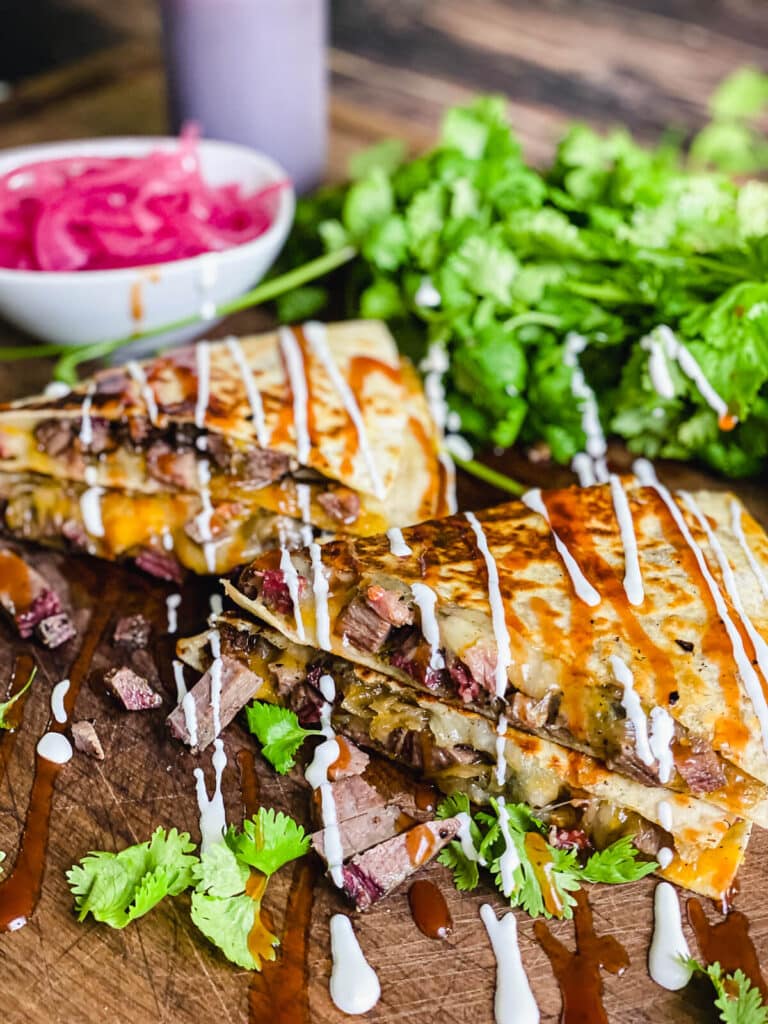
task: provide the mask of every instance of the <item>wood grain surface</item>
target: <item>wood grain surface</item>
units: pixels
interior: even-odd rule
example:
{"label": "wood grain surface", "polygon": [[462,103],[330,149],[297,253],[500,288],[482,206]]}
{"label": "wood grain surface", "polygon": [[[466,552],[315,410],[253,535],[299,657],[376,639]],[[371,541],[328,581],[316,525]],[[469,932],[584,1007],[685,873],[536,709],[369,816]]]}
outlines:
{"label": "wood grain surface", "polygon": [[[192,768],[201,763],[212,783],[209,754],[197,759],[168,738],[163,721],[176,695],[170,667],[174,638],[167,635],[165,601],[170,589],[130,569],[107,567],[91,560],[29,551],[26,556],[60,583],[81,627],[80,637],[55,655],[17,640],[5,625],[0,626],[0,697],[4,694],[18,654],[33,654],[40,669],[17,733],[0,735],[0,844],[11,867],[27,810],[35,746],[46,726],[51,686],[66,675],[95,614],[104,626],[77,702],[75,717],[95,719],[107,753],[102,765],[78,755],[61,772],[56,786],[42,896],[32,922],[15,933],[0,935],[0,1023],[5,1024],[93,1024],[126,1019],[134,1023],[247,1021],[249,986],[280,983],[279,964],[268,966],[262,981],[226,963],[190,924],[185,898],[168,901],[123,932],[75,921],[63,871],[91,849],[114,849],[147,838],[158,824],[198,830]],[[705,96],[724,73],[744,62],[766,64],[768,24],[762,3],[644,0],[632,2],[508,3],[485,0],[339,0],[333,4],[332,178],[343,175],[347,154],[384,134],[404,135],[417,149],[431,139],[442,109],[483,87],[510,94],[510,112],[530,155],[543,160],[564,123],[575,116],[603,126],[621,119],[649,138],[671,122],[689,130],[705,117]],[[382,983],[382,1000],[368,1018],[377,1024],[439,1020],[448,1024],[492,1022],[494,961],[477,909],[492,893],[458,896],[444,870],[433,865],[425,871],[443,890],[454,918],[454,934],[444,943],[424,938],[410,920],[405,890],[398,892],[356,922],[360,940]],[[158,59],[154,6],[147,0],[133,0],[137,18],[120,20],[121,46],[22,84],[0,108],[0,145],[99,134],[161,131],[164,125],[162,75]],[[682,993],[667,993],[650,982],[645,964],[650,934],[652,879],[627,888],[596,888],[590,894],[597,930],[615,934],[630,950],[631,966],[621,978],[604,974],[606,1007],[611,1024],[715,1021],[706,987],[695,983]],[[109,641],[116,616],[142,610],[154,624],[152,647],[165,707],[157,711],[131,714],[118,710],[103,689],[102,673],[117,657]],[[343,903],[324,880],[317,885],[308,946],[309,1021],[330,1024],[344,1020],[328,999],[328,919]],[[768,905],[764,899],[768,838],[756,830],[741,877],[739,905],[748,912],[759,954],[768,958]],[[544,1021],[558,1020],[560,1003],[552,972],[527,920],[520,915],[521,951]],[[259,764],[260,799],[308,821],[308,793],[292,775],[282,779]],[[40,389],[51,368],[32,360],[0,369],[0,400]],[[242,816],[242,796],[234,755],[251,741],[237,722],[226,733],[225,799],[232,821]],[[178,634],[197,631],[205,620],[212,580],[185,585]],[[531,484],[559,484],[569,477],[565,471],[533,466],[513,454],[504,467]],[[295,876],[289,867],[272,882],[268,898],[279,933]],[[764,480],[737,488],[751,509],[768,528],[768,497]],[[687,468],[665,466],[663,476],[676,484],[725,486]],[[461,482],[464,507],[480,507],[500,497],[472,481]],[[263,313],[246,313],[222,326],[221,331],[248,331],[265,325]],[[570,946],[573,928],[563,921],[552,928]],[[0,344],[19,340],[10,329],[0,325]],[[627,460],[619,449],[611,453],[617,467]]]}

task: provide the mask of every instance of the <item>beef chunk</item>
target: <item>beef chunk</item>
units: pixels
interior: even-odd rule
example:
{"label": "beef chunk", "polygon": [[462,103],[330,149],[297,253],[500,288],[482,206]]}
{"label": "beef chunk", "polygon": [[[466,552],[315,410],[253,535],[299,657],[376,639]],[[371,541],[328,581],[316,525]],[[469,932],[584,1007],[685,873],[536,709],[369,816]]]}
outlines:
{"label": "beef chunk", "polygon": [[355,492],[346,488],[338,488],[332,491],[326,491],[318,495],[318,502],[331,519],[345,525],[355,522],[359,515],[360,509],[360,498]]}
{"label": "beef chunk", "polygon": [[456,686],[458,694],[464,703],[469,703],[474,701],[480,696],[480,685],[471,675],[468,669],[464,663],[458,659],[454,659],[448,666],[448,674]]}
{"label": "beef chunk", "polygon": [[408,877],[429,861],[458,834],[460,823],[455,817],[443,820],[422,823],[360,854],[355,855],[343,869],[343,889],[358,910],[365,910],[398,886]]}
{"label": "beef chunk", "polygon": [[179,584],[183,581],[183,569],[172,555],[149,548],[145,548],[135,557],[135,565],[151,576]]}
{"label": "beef chunk", "polygon": [[48,419],[38,424],[33,432],[39,448],[54,459],[63,454],[73,442],[74,435],[72,422],[68,420]]}
{"label": "beef chunk", "polygon": [[263,486],[284,476],[290,469],[290,456],[277,451],[258,448],[252,448],[243,453],[238,453],[236,468],[237,475],[246,483],[254,487]]}
{"label": "beef chunk", "polygon": [[88,535],[82,524],[76,520],[65,520],[62,525],[61,530],[61,534],[75,550],[85,551],[88,547],[89,541]]}
{"label": "beef chunk", "polygon": [[[196,726],[196,742],[191,742],[195,737],[190,737],[183,708],[178,705],[166,719],[172,735],[191,747],[195,752],[204,750],[216,738],[211,701],[212,672],[210,668],[198,681],[190,692],[194,702]],[[221,667],[220,723],[223,730],[254,695],[262,684],[261,678],[234,658],[222,654]]]}
{"label": "beef chunk", "polygon": [[123,705],[127,711],[137,711],[155,708],[160,706],[162,702],[160,695],[152,688],[147,679],[139,675],[127,666],[112,668],[104,677],[104,681],[107,688]]}
{"label": "beef chunk", "polygon": [[722,766],[716,754],[709,745],[699,740],[693,740],[689,746],[679,742],[673,744],[672,751],[676,768],[692,793],[697,794],[708,793],[726,786],[726,777]]}
{"label": "beef chunk", "polygon": [[58,595],[49,585],[43,576],[12,551],[0,549],[0,605],[11,619],[21,637],[25,639],[31,637],[36,627],[42,620],[58,614],[61,610],[61,601]]}
{"label": "beef chunk", "polygon": [[110,425],[109,421],[99,417],[93,417],[91,420],[91,440],[87,445],[81,446],[91,454],[97,455],[115,447],[115,443],[112,437]]}
{"label": "beef chunk", "polygon": [[373,584],[366,589],[366,602],[377,614],[380,618],[394,626],[398,627],[413,624],[414,620],[414,611],[406,593],[388,589],[378,584]]}
{"label": "beef chunk", "polygon": [[346,607],[338,618],[335,629],[349,644],[359,650],[375,653],[380,650],[388,636],[392,625],[381,617],[365,600],[357,595]]}
{"label": "beef chunk", "polygon": [[146,648],[150,638],[152,628],[150,623],[141,613],[129,616],[121,617],[116,624],[113,635],[113,645],[123,645],[130,648]]}
{"label": "beef chunk", "polygon": [[104,760],[104,751],[100,739],[92,722],[85,720],[73,723],[71,729],[74,745],[76,749],[90,757],[100,760]]}
{"label": "beef chunk", "polygon": [[339,748],[339,757],[328,767],[328,777],[330,781],[334,781],[361,775],[369,763],[370,759],[368,755],[353,743],[343,737],[336,737]]}
{"label": "beef chunk", "polygon": [[49,649],[56,649],[77,635],[76,629],[69,617],[64,611],[41,620],[35,627],[35,632],[39,640]]}
{"label": "beef chunk", "polygon": [[516,692],[511,703],[512,716],[523,728],[533,730],[541,730],[552,720],[559,704],[559,695],[554,692],[547,693],[539,700],[520,692]]}
{"label": "beef chunk", "polygon": [[197,460],[195,452],[191,450],[182,450],[174,449],[164,441],[156,441],[147,449],[146,458],[148,474],[160,482],[187,491],[194,491],[198,485]]}
{"label": "beef chunk", "polygon": [[558,849],[583,851],[590,850],[592,846],[591,842],[585,831],[580,828],[564,828],[553,825],[549,828],[548,839],[550,845]]}
{"label": "beef chunk", "polygon": [[[339,833],[344,859],[368,849],[397,835],[402,830],[400,826],[403,821],[410,822],[394,804],[382,807],[378,807],[348,819],[339,825]],[[325,859],[325,830],[321,829],[312,835],[312,845],[319,855]]]}

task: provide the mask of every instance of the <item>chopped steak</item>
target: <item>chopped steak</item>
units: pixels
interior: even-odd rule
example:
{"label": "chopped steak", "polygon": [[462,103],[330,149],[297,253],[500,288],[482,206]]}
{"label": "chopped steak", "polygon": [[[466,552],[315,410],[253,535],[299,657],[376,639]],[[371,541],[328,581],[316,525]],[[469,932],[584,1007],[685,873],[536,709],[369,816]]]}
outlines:
{"label": "chopped steak", "polygon": [[[290,614],[293,610],[293,601],[282,570],[268,570],[262,573],[261,598],[265,604],[281,614]],[[303,576],[299,576],[299,594],[301,595],[306,587],[306,580]]]}
{"label": "chopped steak", "polygon": [[133,648],[147,648],[151,633],[151,624],[142,614],[121,617],[116,624],[113,635],[113,645],[123,645]]}
{"label": "chopped steak", "polygon": [[433,821],[420,824],[360,854],[355,855],[343,868],[343,889],[358,910],[366,910],[374,903],[400,885],[404,880],[429,861],[458,834],[460,823],[455,817],[439,821]]}
{"label": "chopped steak", "polygon": [[339,747],[339,757],[328,767],[328,777],[330,781],[334,781],[362,774],[370,762],[369,756],[352,742],[341,736],[337,736],[336,740]]}
{"label": "chopped steak", "polygon": [[77,636],[77,630],[66,612],[59,612],[40,621],[35,627],[35,633],[44,646],[50,649],[55,649]]}
{"label": "chopped steak", "polygon": [[709,793],[725,786],[726,780],[722,765],[712,748],[700,740],[694,740],[689,747],[677,742],[672,746],[675,767],[693,794]]}
{"label": "chopped steak", "polygon": [[61,602],[59,596],[49,585],[42,575],[13,552],[6,549],[0,549],[0,605],[13,622],[20,636],[26,639],[32,636],[36,626],[43,620],[61,612]]}
{"label": "chopped steak", "polygon": [[534,730],[541,730],[548,724],[559,703],[559,696],[556,692],[551,691],[538,700],[521,692],[516,692],[511,703],[512,716],[521,724],[523,728]]}
{"label": "chopped steak", "polygon": [[497,657],[495,649],[487,639],[482,639],[462,651],[462,658],[473,681],[483,689],[495,694],[496,688],[496,681],[495,676]]}
{"label": "chopped steak", "polygon": [[396,627],[413,624],[414,620],[414,613],[413,608],[406,594],[389,589],[373,583],[366,591],[366,602],[377,614],[380,618]]}
{"label": "chopped steak", "polygon": [[[348,819],[339,825],[339,833],[344,859],[370,848],[396,835],[402,830],[399,826],[403,821],[410,821],[394,804],[372,809],[367,812]],[[325,830],[322,829],[312,835],[312,845],[319,855],[325,859]]]}
{"label": "chopped steak", "polygon": [[[208,669],[190,691],[194,702],[197,734],[197,743],[192,745],[187,727],[185,714],[181,706],[177,706],[166,719],[172,736],[191,746],[195,752],[204,750],[216,738],[211,701],[212,669]],[[262,684],[262,678],[233,658],[223,654],[220,661],[221,677],[220,716],[221,729],[225,728],[256,693]]]}
{"label": "chopped steak", "polygon": [[448,666],[448,674],[456,686],[458,694],[462,701],[469,703],[477,700],[480,694],[480,685],[471,675],[467,667],[462,661],[455,659]]}
{"label": "chopped steak", "polygon": [[246,452],[238,453],[236,468],[237,473],[244,483],[257,487],[265,485],[285,475],[290,470],[290,459],[288,455],[277,451],[258,448],[249,448]]}
{"label": "chopped steak", "polygon": [[173,449],[170,445],[163,441],[155,441],[148,449],[146,455],[147,470],[150,476],[162,483],[170,485],[182,490],[194,491],[198,485],[197,459],[194,451]]}
{"label": "chopped steak", "polygon": [[183,580],[183,571],[177,560],[170,555],[151,548],[145,548],[135,557],[135,565],[151,576],[180,584]]}
{"label": "chopped steak", "polygon": [[[382,793],[361,776],[353,776],[330,784],[336,810],[337,820],[341,824],[362,814],[367,814],[372,811],[383,809],[389,802],[386,795]],[[313,811],[319,811],[319,805],[316,800],[313,804]],[[318,824],[322,824],[321,816],[318,812],[317,817]]]}
{"label": "chopped steak", "polygon": [[34,435],[40,450],[54,458],[63,454],[72,443],[74,436],[71,422],[65,420],[49,419],[41,422],[34,428]]}
{"label": "chopped steak", "polygon": [[317,501],[330,517],[340,523],[348,525],[354,522],[358,517],[360,509],[360,498],[354,491],[344,488],[338,488],[332,491],[326,491],[318,495]]}
{"label": "chopped steak", "polygon": [[119,668],[112,668],[104,677],[104,682],[109,691],[119,699],[127,711],[137,711],[155,708],[160,706],[162,702],[160,695],[153,689],[147,680],[128,667],[124,666]]}
{"label": "chopped steak", "polygon": [[84,720],[73,723],[71,729],[74,745],[76,749],[90,757],[100,760],[104,759],[104,751],[99,737],[93,724],[90,721]]}
{"label": "chopped steak", "polygon": [[335,629],[342,638],[356,649],[373,653],[379,651],[388,636],[392,625],[381,617],[365,600],[357,595],[346,607],[338,618]]}

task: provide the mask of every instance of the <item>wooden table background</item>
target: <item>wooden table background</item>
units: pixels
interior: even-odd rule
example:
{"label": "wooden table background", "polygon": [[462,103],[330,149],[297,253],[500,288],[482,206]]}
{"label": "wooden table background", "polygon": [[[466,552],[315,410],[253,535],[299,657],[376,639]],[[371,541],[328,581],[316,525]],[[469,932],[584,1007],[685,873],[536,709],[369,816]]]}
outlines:
{"label": "wooden table background", "polygon": [[[416,149],[430,142],[444,108],[486,88],[509,95],[511,117],[531,159],[545,160],[560,130],[574,116],[605,128],[620,120],[649,140],[670,124],[690,132],[706,118],[706,97],[725,74],[744,63],[768,64],[768,21],[765,4],[726,0],[647,0],[514,3],[486,0],[337,0],[332,5],[332,111],[329,177],[342,178],[348,154],[385,134],[406,137]],[[126,1018],[137,1024],[218,1019],[236,1024],[247,1019],[249,976],[223,961],[190,925],[183,900],[171,901],[123,932],[73,921],[63,870],[90,849],[114,849],[148,837],[157,824],[196,830],[197,813],[191,774],[196,760],[165,736],[164,712],[132,715],[117,712],[104,694],[99,675],[111,656],[106,628],[78,699],[76,716],[96,718],[108,756],[101,766],[78,755],[59,775],[42,901],[30,926],[0,937],[0,1023],[5,1024],[94,1024]],[[36,33],[65,33],[44,50],[81,58],[17,83],[0,106],[0,147],[82,135],[163,132],[165,121],[156,11],[149,0],[107,5],[95,0],[24,7]],[[368,1018],[380,1024],[438,1018],[449,1024],[492,1021],[493,957],[476,910],[489,893],[458,897],[442,868],[427,869],[450,901],[455,931],[446,945],[422,937],[412,925],[402,891],[359,920],[360,941],[382,980],[382,1001]],[[715,1020],[702,987],[671,995],[656,987],[646,973],[653,881],[627,889],[602,888],[592,894],[597,928],[615,934],[630,950],[633,965],[621,979],[604,975],[611,1024]],[[130,570],[108,570],[92,562],[37,553],[32,558],[60,578],[83,622],[96,610],[105,625],[132,609],[142,609],[155,623],[154,649],[168,710],[174,691],[170,667],[174,639],[165,635],[165,588]],[[40,659],[41,672],[19,733],[0,737],[0,844],[11,866],[27,806],[35,742],[46,726],[49,687],[68,672],[73,653]],[[318,885],[309,948],[309,1019],[323,1024],[343,1020],[328,999],[328,913],[344,907],[323,882]],[[742,877],[742,897],[761,956],[768,954],[768,907],[764,901],[766,837],[755,836]],[[545,1022],[557,1019],[560,1003],[550,968],[526,921],[521,921],[521,950]],[[306,795],[294,780],[261,771],[261,798],[306,818]],[[41,387],[48,379],[49,367],[31,362],[0,368],[0,400]],[[240,792],[232,755],[249,741],[238,725],[225,734],[231,764],[224,778],[228,812],[233,820],[241,817]],[[179,633],[198,630],[207,610],[206,585],[186,589]],[[3,625],[0,629],[0,694],[18,651],[26,650]],[[768,527],[765,481],[740,489],[751,508]],[[290,868],[272,884],[270,897],[279,927],[291,881]],[[556,482],[564,476],[514,460],[511,468],[531,483]],[[242,332],[264,324],[263,313],[249,312],[225,326]],[[6,13],[0,49],[24,50]],[[470,484],[464,489],[465,504],[478,506],[497,497]],[[691,470],[670,471],[676,482],[693,486],[706,480]],[[92,38],[114,41],[112,48],[82,56]],[[572,944],[572,927],[564,922],[553,930]],[[18,340],[11,329],[0,325],[0,344]]]}

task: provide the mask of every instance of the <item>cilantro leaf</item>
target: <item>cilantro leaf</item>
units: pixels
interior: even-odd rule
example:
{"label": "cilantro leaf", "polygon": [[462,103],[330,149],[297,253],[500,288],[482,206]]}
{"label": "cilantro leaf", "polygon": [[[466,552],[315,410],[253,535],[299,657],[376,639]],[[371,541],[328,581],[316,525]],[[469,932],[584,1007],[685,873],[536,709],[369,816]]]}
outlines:
{"label": "cilantro leaf", "polygon": [[34,666],[25,684],[10,698],[4,702],[0,702],[0,729],[11,729],[14,727],[8,714],[17,702],[27,691],[31,686],[37,672],[37,666]]}
{"label": "cilantro leaf", "polygon": [[323,735],[319,730],[307,730],[301,727],[295,712],[272,704],[257,701],[246,708],[247,720],[250,731],[256,735],[262,745],[262,754],[280,774],[285,774],[295,763],[295,754],[308,736]]}
{"label": "cilantro leaf", "polygon": [[119,929],[148,912],[167,895],[175,895],[187,888],[192,882],[192,871],[198,861],[188,833],[180,833],[174,828],[168,832],[158,827],[149,842],[133,845],[117,853],[103,852],[92,852],[67,872],[67,879],[75,900],[75,908],[81,922],[89,913],[97,920]]}
{"label": "cilantro leaf", "polygon": [[760,990],[756,988],[742,970],[738,968],[733,974],[725,975],[719,962],[705,966],[692,957],[685,961],[691,971],[705,975],[709,978],[716,992],[714,1004],[720,1011],[720,1020],[726,1024],[768,1024],[768,1009],[762,1001]]}
{"label": "cilantro leaf", "polygon": [[633,836],[624,836],[609,846],[592,854],[581,869],[581,876],[585,881],[618,884],[639,880],[657,869],[659,865],[654,861],[638,861],[638,850],[633,844]]}
{"label": "cilantro leaf", "polygon": [[218,898],[225,898],[244,893],[250,873],[249,867],[241,862],[226,843],[215,843],[200,859],[193,869],[193,876],[196,890]]}
{"label": "cilantro leaf", "polygon": [[207,938],[220,949],[230,961],[248,970],[260,970],[263,960],[271,961],[276,958],[275,950],[280,940],[266,928],[261,920],[259,903],[244,894],[223,899],[195,891],[191,898],[191,916],[194,923]]}
{"label": "cilantro leaf", "polygon": [[309,850],[310,838],[294,820],[281,812],[260,807],[254,818],[243,821],[243,831],[239,832],[230,826],[225,838],[226,843],[240,862],[254,868],[269,877],[287,863],[304,855]]}
{"label": "cilantro leaf", "polygon": [[472,891],[479,885],[480,877],[478,862],[467,857],[458,841],[454,840],[441,851],[437,859],[439,863],[451,870],[455,887],[460,891]]}

